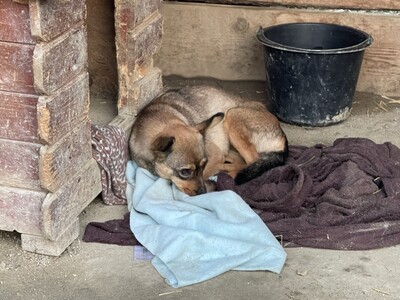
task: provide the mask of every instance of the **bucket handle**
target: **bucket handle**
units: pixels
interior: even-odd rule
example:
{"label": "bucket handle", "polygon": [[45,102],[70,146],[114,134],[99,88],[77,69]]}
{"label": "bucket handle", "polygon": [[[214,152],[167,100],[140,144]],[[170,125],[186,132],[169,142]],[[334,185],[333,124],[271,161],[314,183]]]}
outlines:
{"label": "bucket handle", "polygon": [[281,46],[283,46],[273,41],[266,38],[264,34],[264,30],[262,26],[260,26],[256,33],[256,36],[259,41],[264,45],[268,46],[270,45]]}

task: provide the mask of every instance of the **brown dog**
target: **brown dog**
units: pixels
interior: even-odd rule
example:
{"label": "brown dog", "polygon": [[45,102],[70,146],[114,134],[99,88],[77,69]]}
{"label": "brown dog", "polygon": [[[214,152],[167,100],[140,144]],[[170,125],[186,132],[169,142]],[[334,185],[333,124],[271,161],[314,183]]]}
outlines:
{"label": "brown dog", "polygon": [[190,196],[207,192],[205,179],[221,171],[225,171],[235,178],[236,183],[240,184],[260,175],[269,169],[283,164],[287,156],[287,139],[281,128],[277,119],[260,102],[244,100],[216,88],[205,86],[198,86],[169,91],[153,101],[142,110],[138,115],[133,126],[129,144],[132,158],[139,166],[147,169],[153,174],[172,181],[179,189]]}

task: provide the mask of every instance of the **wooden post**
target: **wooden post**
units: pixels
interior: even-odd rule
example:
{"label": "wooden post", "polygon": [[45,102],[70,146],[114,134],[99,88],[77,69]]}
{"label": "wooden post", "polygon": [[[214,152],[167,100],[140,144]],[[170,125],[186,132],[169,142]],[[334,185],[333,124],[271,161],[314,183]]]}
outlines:
{"label": "wooden post", "polygon": [[0,25],[0,58],[4,65],[0,73],[0,155],[0,230],[16,230],[22,234],[22,246],[25,250],[52,255],[59,255],[78,235],[79,229],[78,215],[101,190],[100,173],[97,164],[91,157],[91,140],[88,114],[89,108],[89,95],[87,65],[87,44],[85,21],[85,0],[66,1],[60,0],[45,1],[31,0],[22,2],[2,1],[0,5],[0,18],[4,21]]}
{"label": "wooden post", "polygon": [[161,71],[153,66],[153,57],[160,47],[162,34],[162,17],[159,10],[161,4],[161,0],[115,0],[115,17],[116,39],[117,58],[118,68],[119,92],[118,101],[119,114],[131,114],[135,115],[141,107],[157,96],[162,91],[162,84]]}

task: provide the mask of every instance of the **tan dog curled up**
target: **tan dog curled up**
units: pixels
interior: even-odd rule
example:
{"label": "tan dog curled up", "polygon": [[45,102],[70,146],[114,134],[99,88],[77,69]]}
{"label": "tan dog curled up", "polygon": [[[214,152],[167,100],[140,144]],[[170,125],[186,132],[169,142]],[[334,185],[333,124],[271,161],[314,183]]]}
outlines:
{"label": "tan dog curled up", "polygon": [[154,100],[140,111],[133,126],[129,144],[132,159],[141,167],[145,168],[155,175],[170,180],[182,191],[189,195],[201,194],[207,192],[206,179],[223,171],[234,177],[237,184],[241,184],[259,176],[266,171],[272,168],[283,164],[288,154],[288,146],[286,137],[276,117],[267,110],[263,103],[244,99],[228,93],[220,89],[208,86],[197,86],[168,91]]}

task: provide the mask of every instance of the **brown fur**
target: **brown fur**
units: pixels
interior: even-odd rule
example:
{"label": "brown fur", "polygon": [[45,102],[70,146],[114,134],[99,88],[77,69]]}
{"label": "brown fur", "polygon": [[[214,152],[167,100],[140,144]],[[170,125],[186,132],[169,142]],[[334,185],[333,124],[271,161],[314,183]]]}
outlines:
{"label": "brown fur", "polygon": [[148,169],[151,173],[170,180],[182,191],[190,195],[202,194],[211,188],[205,179],[222,171],[226,171],[233,177],[244,172],[247,178],[248,173],[246,167],[263,159],[264,153],[287,153],[287,141],[277,119],[259,102],[244,100],[216,88],[204,86],[187,87],[177,91],[169,91],[153,101],[140,112],[133,126],[129,144],[132,158],[141,167]]}

